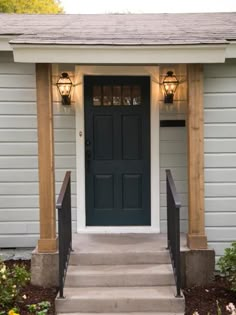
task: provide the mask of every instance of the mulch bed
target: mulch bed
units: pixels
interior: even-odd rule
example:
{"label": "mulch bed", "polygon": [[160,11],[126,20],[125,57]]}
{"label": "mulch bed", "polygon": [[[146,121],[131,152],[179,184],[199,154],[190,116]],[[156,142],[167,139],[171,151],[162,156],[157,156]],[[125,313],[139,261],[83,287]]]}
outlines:
{"label": "mulch bed", "polygon": [[[217,310],[216,301],[218,301],[222,311],[222,315],[229,315],[229,312],[227,312],[226,307],[231,301],[236,307],[236,292],[232,292],[229,288],[229,284],[222,278],[216,277],[214,282],[210,285],[202,287],[195,287],[189,288],[184,290],[184,293],[186,301],[186,310],[185,315],[192,315],[196,311],[201,315],[217,315]],[[27,299],[23,301],[20,305],[16,305],[20,308],[20,315],[29,315],[27,308],[27,304],[35,304],[39,302],[45,301],[49,301],[52,306],[48,314],[53,315],[55,314],[55,303],[54,303],[57,292],[56,288],[45,288],[34,286],[30,284],[22,289],[21,296],[26,295]],[[18,261],[10,260],[5,262],[7,266],[11,266],[16,263],[24,266],[30,271],[30,261]],[[0,312],[1,310],[1,300],[0,302]]]}
{"label": "mulch bed", "polygon": [[227,282],[224,278],[217,276],[211,285],[206,286],[202,287],[195,287],[189,288],[184,290],[184,292],[186,303],[186,310],[185,315],[192,315],[196,311],[201,315],[217,315],[217,300],[220,307],[223,315],[230,314],[226,309],[226,304],[233,303],[236,307],[236,292],[231,291]]}

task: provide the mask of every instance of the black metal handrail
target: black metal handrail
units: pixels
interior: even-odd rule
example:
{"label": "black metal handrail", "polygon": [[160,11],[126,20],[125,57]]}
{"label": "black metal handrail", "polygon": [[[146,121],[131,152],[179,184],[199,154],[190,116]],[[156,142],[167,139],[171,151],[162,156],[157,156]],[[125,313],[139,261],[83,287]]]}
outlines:
{"label": "black metal handrail", "polygon": [[178,196],[173,178],[170,170],[166,170],[167,194],[167,246],[169,250],[175,279],[176,287],[177,292],[176,297],[181,297],[181,284],[180,249],[180,212],[181,204]]}
{"label": "black metal handrail", "polygon": [[72,231],[71,208],[71,172],[67,170],[65,176],[57,202],[56,207],[58,210],[58,227],[59,249],[59,293],[60,299],[64,297],[63,293],[65,280],[70,254],[72,250]]}

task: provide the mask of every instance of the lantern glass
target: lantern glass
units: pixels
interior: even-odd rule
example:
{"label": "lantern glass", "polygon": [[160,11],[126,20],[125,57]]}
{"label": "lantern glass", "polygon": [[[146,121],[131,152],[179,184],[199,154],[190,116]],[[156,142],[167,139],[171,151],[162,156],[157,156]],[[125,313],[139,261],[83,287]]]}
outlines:
{"label": "lantern glass", "polygon": [[163,81],[163,86],[165,94],[165,103],[173,103],[173,98],[176,90],[179,84],[179,82],[175,75],[174,75],[172,71],[168,71]]}
{"label": "lantern glass", "polygon": [[65,105],[70,105],[70,95],[72,87],[72,82],[70,78],[69,77],[68,73],[64,73],[66,72],[62,73],[60,77],[57,82],[57,86],[60,94],[62,98],[62,104]]}

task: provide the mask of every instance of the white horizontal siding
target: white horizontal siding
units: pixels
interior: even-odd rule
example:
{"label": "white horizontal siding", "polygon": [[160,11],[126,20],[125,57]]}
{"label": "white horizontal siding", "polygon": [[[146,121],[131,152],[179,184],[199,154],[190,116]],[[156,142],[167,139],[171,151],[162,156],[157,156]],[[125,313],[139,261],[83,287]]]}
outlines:
{"label": "white horizontal siding", "polygon": [[172,173],[181,202],[182,206],[180,211],[180,215],[181,223],[180,224],[181,232],[187,232],[188,209],[187,211],[188,203],[188,198],[187,175],[187,165],[186,142],[186,127],[161,127],[160,130],[160,204],[161,232],[165,233],[167,224],[166,217],[166,177],[165,170],[170,169]]}
{"label": "white horizontal siding", "polygon": [[[0,53],[0,247],[33,247],[37,244],[39,229],[38,162],[37,123],[36,92],[35,68],[34,64],[14,64],[11,54]],[[73,110],[66,110],[59,104],[54,104],[53,108],[54,112],[55,167],[56,191],[58,195],[66,170],[72,170],[72,208],[73,226],[75,229],[76,215],[76,194],[75,171],[75,116]]]}
{"label": "white horizontal siding", "polygon": [[[18,209],[0,209],[0,214],[1,222],[15,222],[16,217],[21,216],[25,218],[24,221],[38,221],[39,219],[39,213],[38,208],[34,208],[22,209],[16,208]],[[72,208],[72,220],[75,221],[76,217],[76,208]]]}
{"label": "white horizontal siding", "polygon": [[[35,129],[27,129],[23,128],[25,129],[17,129],[17,133],[15,129],[0,129],[0,141],[1,143],[6,142],[15,142],[15,143],[19,142],[23,143],[24,142],[37,142],[37,130]],[[54,129],[54,139],[56,143],[58,143],[63,142],[61,143],[75,142],[75,133],[74,129]]]}
{"label": "white horizontal siding", "polygon": [[219,182],[231,184],[229,183],[233,182],[231,183],[236,183],[236,168],[208,168],[206,169],[205,170],[205,182],[206,184],[211,183],[219,183]]}
{"label": "white horizontal siding", "polygon": [[228,64],[206,65],[204,68],[205,81],[204,79],[204,97],[205,139],[204,143],[205,149],[205,223],[209,246],[215,249],[217,260],[223,254],[226,247],[229,247],[231,242],[235,240],[236,230],[236,213],[235,215],[236,203],[236,64]]}

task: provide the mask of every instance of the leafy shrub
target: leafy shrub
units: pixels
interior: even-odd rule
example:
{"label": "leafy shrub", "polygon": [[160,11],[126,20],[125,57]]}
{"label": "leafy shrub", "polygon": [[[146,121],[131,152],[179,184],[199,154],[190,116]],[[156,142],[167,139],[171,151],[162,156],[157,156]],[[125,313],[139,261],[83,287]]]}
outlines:
{"label": "leafy shrub", "polygon": [[1,307],[6,308],[10,308],[14,306],[15,302],[21,300],[22,297],[19,294],[20,291],[22,287],[23,287],[28,283],[30,279],[30,275],[28,271],[26,270],[24,266],[20,266],[14,265],[13,268],[9,268],[2,262],[0,262],[0,295]]}
{"label": "leafy shrub", "polygon": [[36,304],[33,304],[27,305],[28,309],[31,315],[32,314],[40,315],[44,315],[48,314],[48,312],[51,306],[51,303],[47,301],[43,301]]}
{"label": "leafy shrub", "polygon": [[230,283],[231,285],[231,289],[234,291],[236,291],[236,242],[233,242],[230,248],[226,248],[224,254],[225,255],[219,258],[218,264],[220,271],[227,279]]}

